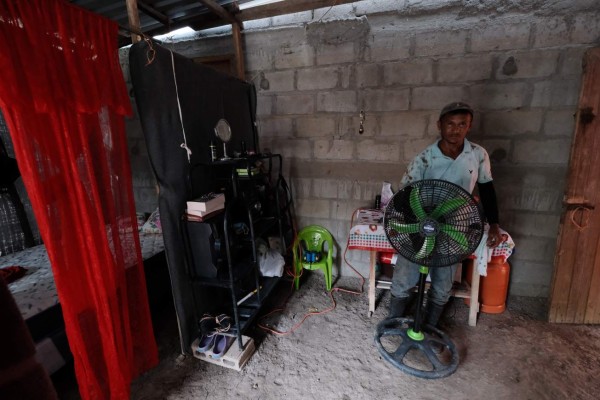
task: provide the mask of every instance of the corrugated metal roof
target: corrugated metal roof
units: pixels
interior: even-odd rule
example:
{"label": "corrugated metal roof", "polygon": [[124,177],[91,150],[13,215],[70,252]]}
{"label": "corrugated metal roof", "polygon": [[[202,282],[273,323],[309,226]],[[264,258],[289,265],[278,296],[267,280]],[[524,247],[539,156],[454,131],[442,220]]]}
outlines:
{"label": "corrugated metal roof", "polygon": [[[137,5],[141,31],[148,36],[154,36],[167,33],[180,28],[189,27],[197,31],[227,24],[274,16],[339,5],[356,1],[356,0],[265,0],[260,4],[259,0],[137,0]],[[71,3],[113,20],[126,30],[129,26],[126,0],[69,0]],[[130,35],[126,31],[122,31],[119,44],[123,46],[131,43]],[[258,6],[246,8],[251,2],[259,2]]]}
{"label": "corrugated metal roof", "polygon": [[[201,1],[195,0],[138,0],[137,4],[141,31],[150,36],[164,34],[180,28],[188,26],[195,30],[200,30],[231,23],[215,13]],[[126,0],[70,0],[71,3],[106,17],[116,22],[121,26],[125,28],[129,27],[129,23]],[[238,6],[253,0],[209,0],[208,3],[216,4],[232,16],[240,12]],[[129,35],[124,32],[120,41],[121,45],[130,43]]]}

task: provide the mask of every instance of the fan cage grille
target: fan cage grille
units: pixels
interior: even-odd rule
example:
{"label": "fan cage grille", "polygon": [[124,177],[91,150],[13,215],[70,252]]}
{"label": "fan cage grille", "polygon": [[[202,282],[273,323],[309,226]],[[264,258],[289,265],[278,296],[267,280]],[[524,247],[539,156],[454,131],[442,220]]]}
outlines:
{"label": "fan cage grille", "polygon": [[[384,229],[390,243],[397,251],[401,255],[413,263],[429,267],[442,267],[456,264],[472,254],[480,243],[483,233],[483,212],[471,194],[459,186],[450,182],[441,180],[420,180],[405,186],[395,194],[387,205],[384,216]],[[422,229],[415,233],[400,232],[395,228],[396,224],[416,226],[422,226],[424,219],[430,220],[439,227],[443,227],[447,229],[438,229],[434,235],[428,237]],[[441,204],[453,199],[460,199],[460,206],[435,218],[430,218],[431,213]],[[428,217],[419,218],[411,205],[411,193],[417,189],[419,203]],[[453,233],[448,234],[448,227],[452,230],[460,233],[460,240],[454,239],[451,235],[457,236]],[[430,246],[433,237],[433,248],[429,253],[424,247]],[[414,198],[418,197],[413,193]]]}

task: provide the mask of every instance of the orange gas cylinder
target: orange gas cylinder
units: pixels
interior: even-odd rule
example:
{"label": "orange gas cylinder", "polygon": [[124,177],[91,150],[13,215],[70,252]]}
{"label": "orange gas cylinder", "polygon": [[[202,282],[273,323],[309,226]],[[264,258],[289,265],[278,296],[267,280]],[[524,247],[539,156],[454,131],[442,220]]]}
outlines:
{"label": "orange gas cylinder", "polygon": [[[480,276],[479,298],[482,312],[494,314],[501,313],[505,310],[506,296],[507,298],[510,270],[510,265],[504,259],[504,257],[497,256],[493,256],[487,266],[487,276]],[[471,259],[466,265],[466,276],[467,282],[471,283],[473,263]],[[469,299],[465,299],[466,305],[470,304]]]}

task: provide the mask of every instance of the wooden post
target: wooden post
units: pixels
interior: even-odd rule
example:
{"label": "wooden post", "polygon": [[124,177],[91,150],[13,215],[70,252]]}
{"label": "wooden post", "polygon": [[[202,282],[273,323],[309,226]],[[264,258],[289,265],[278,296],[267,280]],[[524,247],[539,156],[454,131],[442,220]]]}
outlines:
{"label": "wooden post", "polygon": [[[129,26],[132,29],[141,32],[141,28],[138,10],[137,4],[137,0],[126,0],[126,4],[128,16]],[[132,43],[134,44],[142,40],[141,36],[131,32]]]}
{"label": "wooden post", "polygon": [[232,23],[232,35],[235,54],[235,66],[236,74],[238,78],[244,80],[245,78],[244,60],[243,53],[241,31],[240,23]]}

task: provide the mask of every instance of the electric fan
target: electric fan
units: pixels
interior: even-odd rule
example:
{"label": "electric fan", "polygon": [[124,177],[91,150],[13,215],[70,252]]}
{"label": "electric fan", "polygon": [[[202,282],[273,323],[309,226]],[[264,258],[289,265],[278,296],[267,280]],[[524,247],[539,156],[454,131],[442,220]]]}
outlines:
{"label": "electric fan", "polygon": [[[481,240],[483,233],[483,216],[481,210],[471,195],[461,187],[443,180],[421,180],[406,185],[393,196],[385,209],[384,220],[384,228],[389,242],[401,256],[421,266],[415,318],[389,318],[378,324],[375,336],[376,345],[384,358],[402,371],[418,377],[431,379],[448,376],[457,370],[459,359],[457,350],[450,338],[437,328],[423,323],[423,314],[422,307],[425,289],[425,281],[430,268],[440,268],[454,265],[473,253]],[[442,347],[448,350],[452,356],[443,359],[433,350],[432,346]]]}

